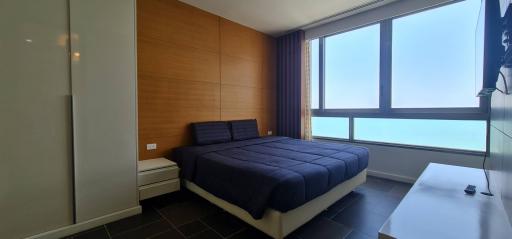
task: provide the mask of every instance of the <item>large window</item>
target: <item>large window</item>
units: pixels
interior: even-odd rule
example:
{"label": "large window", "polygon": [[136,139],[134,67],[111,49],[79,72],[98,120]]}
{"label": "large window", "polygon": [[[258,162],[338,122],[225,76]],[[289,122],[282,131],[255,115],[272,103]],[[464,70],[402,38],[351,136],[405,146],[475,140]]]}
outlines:
{"label": "large window", "polygon": [[378,24],[348,32],[328,37],[325,38],[325,109],[379,108],[379,72],[380,26]]}
{"label": "large window", "polygon": [[480,0],[468,0],[462,2],[407,16],[392,20],[392,107],[401,108],[479,107],[479,101],[475,94],[475,45],[474,36],[479,12]]}
{"label": "large window", "polygon": [[480,6],[480,0],[466,0],[407,15],[381,21],[373,24],[337,34],[323,37],[311,41],[312,89],[312,93],[313,137],[337,138],[352,141],[407,145],[418,147],[440,148],[473,151],[486,151],[487,111],[487,99],[476,98],[475,90],[475,32]]}

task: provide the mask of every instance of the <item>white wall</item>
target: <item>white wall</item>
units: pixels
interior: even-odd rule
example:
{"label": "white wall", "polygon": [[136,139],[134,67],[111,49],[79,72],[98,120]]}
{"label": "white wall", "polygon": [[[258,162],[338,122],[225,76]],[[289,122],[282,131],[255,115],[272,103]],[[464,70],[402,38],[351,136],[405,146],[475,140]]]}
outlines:
{"label": "white wall", "polygon": [[387,146],[368,144],[355,144],[368,148],[370,152],[370,157],[368,170],[370,175],[408,182],[414,182],[430,162],[453,165],[477,168],[481,167],[483,159],[483,156],[472,155],[457,153],[443,152],[409,148]]}
{"label": "white wall", "polygon": [[[484,155],[474,155],[470,154],[444,151],[435,151],[424,149],[420,149],[405,147],[358,143],[338,142],[342,144],[352,144],[368,148],[370,153],[368,171],[368,175],[399,181],[413,183],[418,178],[429,163],[436,163],[476,168],[481,168]],[[334,143],[339,141],[325,140],[319,139],[319,141]]]}

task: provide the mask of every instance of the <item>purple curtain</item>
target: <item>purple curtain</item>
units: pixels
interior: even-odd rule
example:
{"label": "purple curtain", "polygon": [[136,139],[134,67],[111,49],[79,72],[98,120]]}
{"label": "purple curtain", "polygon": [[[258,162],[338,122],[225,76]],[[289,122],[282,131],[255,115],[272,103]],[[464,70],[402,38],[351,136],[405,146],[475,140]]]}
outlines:
{"label": "purple curtain", "polygon": [[277,38],[277,135],[297,138],[301,137],[301,104],[302,72],[302,59],[304,55],[304,31],[297,31],[281,37]]}

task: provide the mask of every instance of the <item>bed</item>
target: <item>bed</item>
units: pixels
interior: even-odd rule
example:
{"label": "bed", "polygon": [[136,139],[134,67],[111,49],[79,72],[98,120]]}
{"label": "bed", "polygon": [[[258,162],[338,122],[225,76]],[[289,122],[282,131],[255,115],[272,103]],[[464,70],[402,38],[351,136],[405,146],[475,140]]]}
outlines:
{"label": "bed", "polygon": [[369,155],[366,148],[346,144],[315,142],[275,136],[259,137],[257,131],[257,124],[255,120],[245,120],[241,121],[196,123],[192,125],[196,145],[178,148],[173,151],[171,157],[179,166],[183,186],[274,238],[282,238],[306,222],[351,191],[360,184],[365,182]]}

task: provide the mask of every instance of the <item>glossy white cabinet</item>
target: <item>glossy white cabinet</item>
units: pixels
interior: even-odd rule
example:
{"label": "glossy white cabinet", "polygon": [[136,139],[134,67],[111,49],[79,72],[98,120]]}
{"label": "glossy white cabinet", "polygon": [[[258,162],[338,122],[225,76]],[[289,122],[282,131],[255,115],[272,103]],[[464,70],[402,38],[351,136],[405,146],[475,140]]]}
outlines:
{"label": "glossy white cabinet", "polygon": [[136,79],[135,12],[135,0],[70,0],[71,60],[72,89],[75,102],[75,170],[76,220],[80,222],[133,207],[138,206],[137,187],[137,173],[136,164],[137,160],[136,101]]}
{"label": "glossy white cabinet", "polygon": [[137,171],[136,81],[135,0],[0,0],[0,238],[22,238],[27,237],[58,238],[141,212],[138,202]]}
{"label": "glossy white cabinet", "polygon": [[72,155],[70,109],[70,86],[68,44],[68,9],[67,0],[48,0],[44,1],[22,0],[0,0],[0,7],[0,221],[0,238],[21,238],[73,224],[72,163]]}

